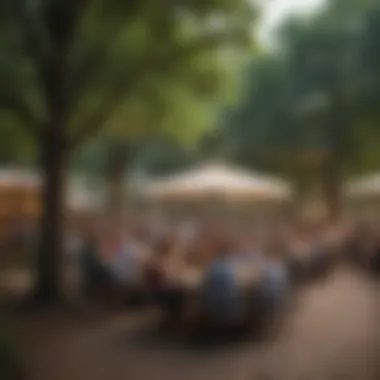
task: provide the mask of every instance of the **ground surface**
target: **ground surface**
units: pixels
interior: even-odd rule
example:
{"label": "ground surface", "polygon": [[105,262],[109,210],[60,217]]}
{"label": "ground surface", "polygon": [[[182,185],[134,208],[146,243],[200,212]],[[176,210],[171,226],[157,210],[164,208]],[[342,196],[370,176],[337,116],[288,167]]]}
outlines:
{"label": "ground surface", "polygon": [[155,338],[147,327],[155,317],[144,313],[126,313],[100,320],[83,318],[81,323],[70,321],[61,316],[55,318],[29,317],[24,320],[18,330],[23,338],[30,368],[29,380],[130,380],[149,379],[168,380],[209,379],[227,380],[264,379],[295,380],[334,379],[361,380],[378,379],[375,372],[380,358],[378,339],[380,323],[379,313],[380,291],[377,284],[366,276],[344,269],[339,269],[324,283],[314,285],[302,292],[295,312],[289,316],[279,336],[274,341],[260,342],[250,341],[209,350],[198,350],[179,343],[169,343]]}

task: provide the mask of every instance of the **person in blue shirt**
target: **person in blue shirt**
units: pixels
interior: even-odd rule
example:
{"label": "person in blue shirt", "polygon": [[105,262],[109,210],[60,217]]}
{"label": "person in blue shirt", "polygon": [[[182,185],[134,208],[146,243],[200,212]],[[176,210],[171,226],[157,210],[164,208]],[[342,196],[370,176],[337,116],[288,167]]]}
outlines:
{"label": "person in blue shirt", "polygon": [[237,256],[233,254],[232,248],[229,244],[225,244],[219,247],[217,256],[206,272],[205,278],[202,290],[202,301],[203,311],[207,318],[213,322],[220,324],[233,324],[238,323],[244,318],[245,308],[245,302],[239,285],[238,278],[239,262],[236,260]]}

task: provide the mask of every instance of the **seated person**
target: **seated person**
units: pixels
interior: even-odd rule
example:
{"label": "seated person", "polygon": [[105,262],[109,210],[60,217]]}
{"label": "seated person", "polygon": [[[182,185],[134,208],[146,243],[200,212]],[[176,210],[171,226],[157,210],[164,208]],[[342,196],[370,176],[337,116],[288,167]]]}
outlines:
{"label": "seated person", "polygon": [[145,245],[131,235],[129,235],[116,246],[116,254],[108,263],[108,268],[116,284],[131,288],[138,288],[141,285],[143,266],[149,255],[149,250]]}
{"label": "seated person", "polygon": [[163,308],[166,313],[166,322],[177,322],[182,311],[185,299],[183,290],[175,280],[173,263],[175,264],[174,256],[175,252],[172,245],[173,242],[170,238],[159,242],[156,246],[155,251],[151,258],[146,262],[144,272],[144,282],[147,293],[148,300],[157,304]]}
{"label": "seated person", "polygon": [[100,257],[99,250],[97,244],[97,240],[94,233],[89,232],[85,238],[82,247],[80,257],[80,263],[81,269],[84,288],[85,292],[89,295],[106,284],[107,284],[110,278],[105,267],[102,262]]}
{"label": "seated person", "polygon": [[219,246],[216,257],[206,272],[202,292],[202,309],[208,319],[223,323],[233,323],[238,322],[244,318],[245,314],[245,303],[243,299],[243,293],[239,285],[238,276],[239,265],[236,260],[236,256],[231,253],[233,250],[229,244],[224,244]]}

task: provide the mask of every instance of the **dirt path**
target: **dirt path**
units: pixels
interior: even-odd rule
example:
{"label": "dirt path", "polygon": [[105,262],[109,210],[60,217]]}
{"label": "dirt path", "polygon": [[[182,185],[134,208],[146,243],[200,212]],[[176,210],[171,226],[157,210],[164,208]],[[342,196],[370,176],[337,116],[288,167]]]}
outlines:
{"label": "dirt path", "polygon": [[247,342],[210,351],[196,351],[180,344],[165,344],[142,332],[153,317],[142,314],[119,315],[103,324],[85,325],[78,329],[61,330],[60,337],[42,336],[38,345],[33,344],[40,335],[39,331],[28,326],[29,357],[31,366],[31,380],[135,380],[143,379],[182,380],[196,379],[241,380],[267,379],[292,380],[336,379],[357,380],[372,379],[376,361],[377,326],[378,308],[380,292],[374,282],[365,277],[346,270],[339,270],[326,283],[313,286],[302,294],[295,315],[290,315],[281,333],[275,341],[264,343]]}

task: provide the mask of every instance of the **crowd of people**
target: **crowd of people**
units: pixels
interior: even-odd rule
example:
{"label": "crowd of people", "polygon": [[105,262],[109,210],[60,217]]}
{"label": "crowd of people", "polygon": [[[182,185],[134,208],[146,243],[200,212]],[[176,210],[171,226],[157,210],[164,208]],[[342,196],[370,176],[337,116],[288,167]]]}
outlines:
{"label": "crowd of people", "polygon": [[137,301],[161,306],[167,313],[169,320],[180,319],[187,315],[197,315],[212,322],[227,324],[245,320],[252,320],[259,310],[276,310],[283,306],[297,284],[327,273],[336,261],[351,238],[351,245],[361,239],[351,226],[296,223],[245,221],[224,222],[216,220],[184,219],[171,220],[163,218],[156,218],[143,222],[118,222],[117,227],[112,223],[87,229],[80,247],[75,250],[80,263],[83,288],[87,294],[99,294],[103,288],[110,289],[125,301]]}
{"label": "crowd of people", "polygon": [[173,218],[158,216],[150,216],[128,220],[103,218],[87,220],[76,225],[67,236],[66,247],[68,262],[75,268],[79,282],[75,292],[90,297],[104,295],[108,298],[127,303],[137,302],[162,307],[170,323],[184,319],[197,319],[208,320],[211,325],[253,321],[257,315],[282,309],[299,285],[327,274],[334,264],[343,259],[360,267],[380,272],[380,231],[376,223],[337,223],[333,224],[280,221],[236,220],[223,221],[215,219],[187,218]]}

